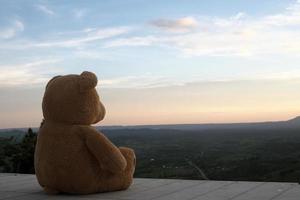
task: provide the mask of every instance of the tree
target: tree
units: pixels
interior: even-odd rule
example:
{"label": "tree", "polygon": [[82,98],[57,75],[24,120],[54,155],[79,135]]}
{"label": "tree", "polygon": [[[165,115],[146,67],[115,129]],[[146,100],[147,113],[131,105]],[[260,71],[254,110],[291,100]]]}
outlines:
{"label": "tree", "polygon": [[18,169],[18,173],[27,173],[34,174],[34,154],[37,137],[37,134],[34,133],[31,128],[29,128],[27,133],[20,144],[20,153]]}
{"label": "tree", "polygon": [[34,174],[34,154],[37,136],[37,134],[33,132],[34,131],[30,128],[29,128],[26,134],[20,143],[16,144],[12,143],[8,143],[4,148],[4,155],[7,157],[4,167],[3,167],[5,172],[18,173]]}

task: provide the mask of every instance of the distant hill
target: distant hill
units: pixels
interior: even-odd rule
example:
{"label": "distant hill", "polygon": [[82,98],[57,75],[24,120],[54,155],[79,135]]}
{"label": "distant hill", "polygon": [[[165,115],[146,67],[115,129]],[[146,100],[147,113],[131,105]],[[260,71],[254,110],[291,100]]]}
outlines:
{"label": "distant hill", "polygon": [[[299,116],[287,121],[277,121],[263,122],[241,123],[227,123],[195,124],[176,124],[154,125],[144,125],[122,126],[97,126],[96,128],[103,131],[108,130],[139,129],[152,129],[159,130],[157,129],[168,130],[187,130],[191,131],[204,130],[258,130],[286,129],[300,129],[300,116]],[[19,139],[23,137],[24,133],[26,133],[28,128],[14,128],[12,129],[0,129],[0,138],[2,137],[7,138],[13,136]],[[32,128],[34,132],[38,132],[38,128]]]}
{"label": "distant hill", "polygon": [[240,123],[223,123],[217,124],[219,123],[203,124],[177,124],[155,125],[148,125],[126,126],[99,126],[96,128],[103,130],[108,130],[129,129],[165,129],[186,130],[211,130],[232,129],[260,129],[258,130],[267,129],[296,129],[300,128],[300,116],[299,116],[287,121],[278,121],[262,122]]}
{"label": "distant hill", "polygon": [[292,124],[297,125],[295,126],[299,126],[300,124],[300,116],[296,117],[290,120],[286,121],[287,123],[291,125]]}
{"label": "distant hill", "polygon": [[3,138],[9,138],[13,137],[16,142],[19,142],[24,136],[26,132],[27,131],[25,131],[18,129],[4,129],[0,130],[0,141],[2,137]]}

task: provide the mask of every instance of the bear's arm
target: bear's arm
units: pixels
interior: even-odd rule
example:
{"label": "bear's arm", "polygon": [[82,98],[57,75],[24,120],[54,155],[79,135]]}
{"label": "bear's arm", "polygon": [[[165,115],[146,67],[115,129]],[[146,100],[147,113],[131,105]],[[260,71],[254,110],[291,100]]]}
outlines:
{"label": "bear's arm", "polygon": [[86,144],[91,153],[95,156],[101,166],[107,170],[111,171],[112,172],[118,172],[123,171],[126,167],[127,163],[126,160],[118,148],[106,137],[101,133],[99,132],[94,128],[90,126],[89,126],[82,128],[82,130],[84,132],[84,136],[86,140]]}

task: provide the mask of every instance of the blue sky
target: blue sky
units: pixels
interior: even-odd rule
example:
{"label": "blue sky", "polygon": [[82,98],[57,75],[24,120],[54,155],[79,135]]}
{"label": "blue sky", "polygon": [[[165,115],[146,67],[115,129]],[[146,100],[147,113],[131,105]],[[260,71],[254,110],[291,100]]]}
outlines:
{"label": "blue sky", "polygon": [[[111,111],[104,124],[188,123],[245,121],[254,120],[275,120],[293,116],[298,112],[297,98],[291,95],[292,89],[286,89],[286,83],[297,87],[300,71],[299,65],[300,57],[300,1],[293,0],[249,1],[236,0],[220,1],[215,0],[205,1],[182,0],[148,1],[144,0],[104,1],[0,1],[0,87],[2,99],[0,109],[6,116],[0,127],[36,125],[41,117],[39,101],[33,98],[41,99],[44,86],[49,79],[57,74],[80,73],[86,70],[94,71],[99,78],[99,90],[103,90],[105,103]],[[234,89],[244,91],[257,86],[257,99],[266,100],[259,88],[267,87],[268,83],[273,83],[274,87],[270,96],[277,100],[258,117],[254,117],[260,103],[254,102],[250,110],[243,113],[245,98],[241,97],[234,108],[225,103],[221,116],[217,117],[213,115],[219,104],[213,105],[203,104],[200,108],[197,103],[204,97],[199,95],[188,112],[184,112],[175,106],[179,104],[184,111],[183,101],[193,96],[186,96],[184,91],[194,88],[194,93],[209,93],[211,89],[206,89],[199,85],[215,84],[212,91],[218,91],[222,100]],[[160,96],[165,90],[172,91],[165,99],[179,98],[174,107],[169,107],[167,101],[150,101],[148,107],[165,107],[164,114],[159,111],[151,114],[149,110],[143,112],[143,103],[138,108],[127,95],[132,92],[138,97],[136,101],[143,101],[150,92]],[[143,121],[137,114],[129,119],[119,117],[123,115],[115,110],[119,106],[124,107],[123,114],[131,110],[144,113]],[[27,121],[20,117],[21,123],[14,123],[17,113],[31,116]],[[276,90],[275,86],[283,89],[282,94],[289,97],[283,102]],[[26,98],[30,106],[25,106],[15,99],[24,99],[28,93],[33,96]],[[192,108],[203,109],[205,113],[195,114]],[[182,116],[169,121],[170,116]],[[113,91],[117,91],[124,96],[117,96]],[[237,94],[232,93],[230,98],[234,99]],[[280,109],[274,109],[283,105],[287,106]],[[182,96],[176,97],[179,90]],[[208,95],[206,100],[214,97]],[[124,102],[116,101],[124,98]],[[163,120],[160,116],[166,116]]]}

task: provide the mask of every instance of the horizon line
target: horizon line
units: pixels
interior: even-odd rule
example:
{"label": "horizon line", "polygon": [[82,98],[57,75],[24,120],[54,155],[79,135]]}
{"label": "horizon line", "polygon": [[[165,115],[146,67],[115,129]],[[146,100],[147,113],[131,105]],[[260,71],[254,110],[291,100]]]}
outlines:
{"label": "horizon line", "polygon": [[[297,116],[283,120],[273,120],[267,121],[269,120],[259,121],[253,121],[235,122],[222,122],[200,123],[177,123],[171,124],[144,124],[120,125],[122,124],[116,125],[101,125],[91,124],[91,126],[98,127],[130,127],[149,126],[165,126],[184,125],[213,125],[232,124],[248,124],[263,123],[286,122],[290,121],[299,117],[300,119],[300,115],[297,115]],[[14,127],[4,128],[0,128],[0,130],[11,129],[11,130],[16,129],[30,129],[28,128],[37,129],[40,127],[32,127],[28,126],[30,127]]]}

